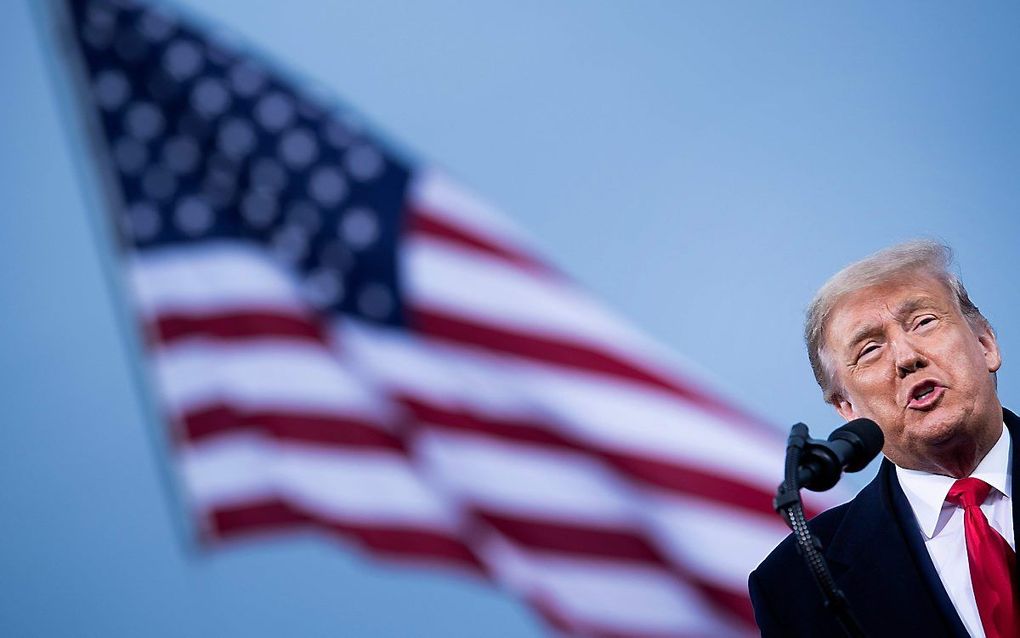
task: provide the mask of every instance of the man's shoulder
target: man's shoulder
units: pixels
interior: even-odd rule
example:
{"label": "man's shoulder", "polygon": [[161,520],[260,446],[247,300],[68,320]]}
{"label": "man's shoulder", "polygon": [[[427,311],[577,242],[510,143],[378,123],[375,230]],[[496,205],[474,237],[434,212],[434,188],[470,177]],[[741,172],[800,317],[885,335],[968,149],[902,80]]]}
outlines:
{"label": "man's shoulder", "polygon": [[[803,560],[800,555],[795,536],[791,533],[764,559],[755,571],[767,581],[771,575],[782,578],[788,577],[791,561],[796,561],[799,565]],[[854,501],[852,500],[820,513],[808,522],[808,526],[813,535],[820,541],[823,547],[828,547],[830,541],[842,524]]]}
{"label": "man's shoulder", "polygon": [[[823,608],[820,597],[805,597],[803,593],[816,590],[813,578],[799,551],[795,537],[791,533],[774,549],[749,576],[749,591],[756,619],[763,636],[838,635],[840,630],[831,617]],[[861,517],[867,517],[882,505],[875,500],[880,498],[880,477],[875,478],[851,500],[823,512],[808,522],[809,529],[821,545],[827,558],[835,537],[846,541],[859,535],[858,523]]]}
{"label": "man's shoulder", "polygon": [[[850,500],[823,512],[808,521],[808,528],[821,544],[823,548],[829,548],[832,540],[843,527],[849,516],[859,516],[858,512],[875,513],[879,507],[881,474],[876,477]],[[765,580],[770,580],[770,576],[789,579],[791,562],[795,562],[799,566],[803,564],[794,535],[789,534],[762,562],[754,572]]]}

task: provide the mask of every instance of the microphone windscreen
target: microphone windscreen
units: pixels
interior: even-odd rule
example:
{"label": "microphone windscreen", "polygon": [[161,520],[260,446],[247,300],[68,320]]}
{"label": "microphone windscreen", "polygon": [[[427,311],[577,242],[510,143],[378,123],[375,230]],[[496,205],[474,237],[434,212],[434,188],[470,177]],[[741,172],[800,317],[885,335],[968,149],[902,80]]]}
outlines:
{"label": "microphone windscreen", "polygon": [[880,428],[873,420],[865,418],[858,418],[836,429],[828,438],[830,442],[840,440],[850,443],[853,447],[853,452],[850,458],[846,459],[846,471],[851,472],[859,471],[869,464],[881,450],[884,444],[884,436]]}

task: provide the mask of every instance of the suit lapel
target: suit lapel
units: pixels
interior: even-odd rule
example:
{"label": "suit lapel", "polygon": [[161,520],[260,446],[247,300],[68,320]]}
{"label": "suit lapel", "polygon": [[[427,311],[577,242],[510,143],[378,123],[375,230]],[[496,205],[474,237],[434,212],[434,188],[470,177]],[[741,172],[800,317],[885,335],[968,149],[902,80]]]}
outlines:
{"label": "suit lapel", "polygon": [[[930,637],[968,637],[967,632],[954,608],[925,547],[910,505],[897,480],[893,464],[884,459],[878,475],[854,500],[829,544],[826,554],[833,575],[869,637],[915,635]],[[1012,443],[1011,467],[1016,468],[1018,456],[1017,438],[1020,434],[1020,418],[1004,408],[1004,423],[1011,433]],[[1013,500],[1020,494],[1020,485],[1016,471],[1011,473]],[[1020,507],[1013,506],[1014,530],[1020,530]]]}
{"label": "suit lapel", "polygon": [[885,459],[878,475],[853,502],[842,524],[833,537],[826,553],[834,576],[848,598],[855,613],[869,635],[896,636],[910,635],[937,636],[968,636],[948,597],[926,550],[911,509],[896,479],[893,465]]}
{"label": "suit lapel", "polygon": [[888,490],[894,514],[917,571],[927,585],[927,590],[939,611],[946,628],[951,635],[965,637],[969,635],[933,563],[926,547],[911,506],[900,485],[893,465],[889,462],[889,471],[887,472]]}
{"label": "suit lapel", "polygon": [[1018,455],[1018,444],[1017,437],[1020,436],[1020,419],[1009,410],[1003,409],[1005,425],[1010,432],[1011,440],[1011,466],[1010,464],[1012,491],[1011,499],[1014,535],[1020,533],[1020,507],[1016,507],[1016,500],[1020,494],[1020,489],[1016,470]]}

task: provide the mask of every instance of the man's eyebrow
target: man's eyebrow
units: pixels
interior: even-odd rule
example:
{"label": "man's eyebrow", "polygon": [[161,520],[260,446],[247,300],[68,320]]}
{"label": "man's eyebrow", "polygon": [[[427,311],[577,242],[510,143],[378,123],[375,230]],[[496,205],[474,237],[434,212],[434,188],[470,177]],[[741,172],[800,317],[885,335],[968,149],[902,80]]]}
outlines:
{"label": "man's eyebrow", "polygon": [[919,296],[910,298],[901,303],[895,310],[894,315],[901,319],[905,318],[914,312],[922,308],[926,308],[933,307],[937,305],[934,299],[926,296]]}
{"label": "man's eyebrow", "polygon": [[848,350],[852,348],[860,342],[870,337],[881,334],[882,330],[881,326],[874,324],[865,324],[853,332],[850,338],[845,345],[845,349]]}
{"label": "man's eyebrow", "polygon": [[[920,296],[907,299],[894,309],[894,315],[902,321],[911,314],[919,309],[933,307],[937,305],[936,301],[930,297],[926,296]],[[878,335],[882,333],[882,326],[875,324],[865,324],[860,327],[851,334],[850,338],[846,341],[844,346],[846,350],[852,349],[855,345],[871,337]]]}

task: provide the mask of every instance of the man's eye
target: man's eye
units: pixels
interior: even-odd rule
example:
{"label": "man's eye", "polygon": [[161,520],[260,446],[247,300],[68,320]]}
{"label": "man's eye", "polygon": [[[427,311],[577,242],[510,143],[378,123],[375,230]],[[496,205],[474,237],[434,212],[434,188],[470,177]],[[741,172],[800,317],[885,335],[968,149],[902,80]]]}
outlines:
{"label": "man's eye", "polygon": [[859,361],[869,357],[869,355],[873,353],[879,349],[879,344],[869,344],[863,348],[860,352],[858,356]]}
{"label": "man's eye", "polygon": [[929,325],[937,319],[933,316],[925,316],[918,319],[915,324],[915,329],[923,327]]}

